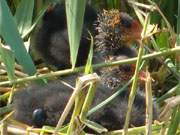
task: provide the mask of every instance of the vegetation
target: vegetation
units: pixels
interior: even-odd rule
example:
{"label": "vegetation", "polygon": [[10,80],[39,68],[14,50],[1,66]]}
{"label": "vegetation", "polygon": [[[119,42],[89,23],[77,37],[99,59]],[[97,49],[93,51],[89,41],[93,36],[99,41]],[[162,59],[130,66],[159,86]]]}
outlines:
{"label": "vegetation", "polygon": [[[109,132],[106,134],[113,135],[120,134],[127,135],[144,133],[147,135],[165,134],[170,135],[180,134],[180,128],[179,124],[180,120],[180,52],[180,0],[168,1],[170,0],[128,0],[125,2],[122,0],[89,0],[88,2],[94,6],[97,10],[106,9],[117,8],[128,13],[133,16],[139,19],[143,27],[143,29],[138,47],[138,57],[119,61],[115,61],[107,63],[102,63],[94,65],[91,64],[92,54],[92,50],[89,56],[88,63],[85,67],[75,67],[76,58],[81,34],[82,23],[85,6],[85,0],[66,0],[66,7],[68,23],[68,28],[71,54],[72,68],[53,72],[49,69],[35,65],[34,62],[34,58],[30,55],[29,50],[34,30],[46,9],[48,4],[54,0],[40,0],[36,1],[32,0],[1,0],[0,3],[0,117],[1,121],[0,124],[1,134],[4,135],[9,132],[7,127],[11,127],[18,135],[18,131],[14,127],[21,129],[24,129],[20,132],[29,133],[43,133],[56,131],[57,134],[72,134],[74,126],[74,118],[79,115],[83,124],[91,126],[96,130],[103,131],[102,127],[86,120],[85,118],[85,114],[89,114],[112,100],[116,96],[114,95],[95,108],[89,110],[89,106],[93,96],[92,92],[98,78],[89,78],[91,83],[88,96],[82,95],[86,100],[85,105],[75,97],[75,104],[79,104],[74,109],[73,116],[71,120],[70,125],[62,128],[58,123],[57,128],[48,127],[44,127],[41,129],[36,129],[30,128],[25,125],[20,124],[9,118],[13,112],[9,113],[11,109],[12,98],[14,93],[19,87],[23,87],[30,82],[35,81],[38,83],[44,83],[49,79],[53,79],[57,76],[85,71],[86,74],[91,73],[91,69],[99,68],[132,63],[136,63],[136,67],[133,79],[131,81],[132,83],[127,115],[125,125],[123,130]],[[159,105],[162,111],[160,115],[162,121],[157,122],[152,125],[147,122],[147,126],[128,129],[131,110],[136,91],[139,71],[142,67],[146,70],[147,77],[145,78],[147,98],[153,96],[150,94],[152,90],[156,101]],[[162,90],[160,91],[157,90],[153,91],[151,77],[159,83],[155,87]],[[157,65],[153,58],[157,58],[161,63],[159,70],[154,71]],[[73,18],[71,12],[72,9],[80,23],[74,23],[77,21],[72,19]],[[78,82],[76,88],[83,87]],[[131,82],[127,82],[126,87]],[[84,108],[80,111],[80,107]],[[147,108],[150,107],[148,103]]]}

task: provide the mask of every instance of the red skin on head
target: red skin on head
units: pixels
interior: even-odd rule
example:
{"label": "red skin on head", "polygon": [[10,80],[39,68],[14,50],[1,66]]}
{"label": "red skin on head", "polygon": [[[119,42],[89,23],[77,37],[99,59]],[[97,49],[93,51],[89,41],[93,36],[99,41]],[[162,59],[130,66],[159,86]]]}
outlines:
{"label": "red skin on head", "polygon": [[133,20],[133,21],[130,28],[127,28],[123,29],[123,32],[125,36],[127,43],[129,44],[133,42],[136,42],[141,39],[142,26],[140,24],[137,20]]}
{"label": "red skin on head", "polygon": [[[140,81],[144,81],[146,78],[146,74],[142,69],[141,71],[140,69],[139,74],[138,76]],[[131,64],[132,69],[135,71],[136,65],[137,64]]]}

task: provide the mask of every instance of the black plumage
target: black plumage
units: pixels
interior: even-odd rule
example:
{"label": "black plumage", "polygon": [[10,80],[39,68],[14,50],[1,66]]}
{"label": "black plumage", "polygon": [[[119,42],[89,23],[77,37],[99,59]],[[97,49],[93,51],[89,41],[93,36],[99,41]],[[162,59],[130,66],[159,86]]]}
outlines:
{"label": "black plumage", "polygon": [[[37,52],[44,60],[47,64],[50,64],[60,69],[70,68],[71,66],[70,55],[70,51],[68,37],[67,24],[66,20],[65,5],[63,4],[57,4],[54,6],[49,8],[45,13],[43,17],[42,22],[37,30],[35,39],[35,43],[34,47]],[[84,21],[81,39],[77,58],[76,66],[80,66],[85,64],[89,52],[90,42],[90,36],[88,33],[89,30],[93,36],[93,25],[97,15],[96,16],[96,11],[91,7],[87,5],[85,10]]]}
{"label": "black plumage", "polygon": [[[73,90],[67,86],[66,86],[59,81],[53,81],[44,86],[33,85],[28,87],[21,90],[16,93],[13,102],[15,111],[14,116],[15,119],[30,125],[33,125],[40,128],[43,124],[48,125],[55,126]],[[123,128],[125,118],[127,109],[127,105],[129,92],[127,90],[117,97],[111,102],[87,118],[100,124],[109,130],[114,130]],[[143,92],[138,92],[133,106],[130,124],[132,126],[140,126],[145,124],[145,98]],[[113,94],[115,91],[111,90],[103,85],[100,84],[97,88],[92,107],[98,104]],[[65,78],[66,82],[73,84],[75,77],[70,76]],[[157,110],[154,105],[153,119],[157,119]],[[69,114],[65,123],[69,121],[71,113]]]}

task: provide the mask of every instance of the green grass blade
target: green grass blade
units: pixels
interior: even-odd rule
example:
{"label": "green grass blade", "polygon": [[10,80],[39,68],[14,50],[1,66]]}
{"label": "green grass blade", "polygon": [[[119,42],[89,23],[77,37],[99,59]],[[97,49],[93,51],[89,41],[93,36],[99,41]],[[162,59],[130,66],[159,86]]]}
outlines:
{"label": "green grass blade", "polygon": [[21,66],[23,67],[24,71],[30,75],[34,75],[32,74],[36,73],[36,69],[32,60],[30,56],[27,52],[25,48],[22,40],[19,34],[15,23],[12,15],[9,9],[5,0],[1,0],[0,3],[0,34],[6,43],[6,44],[10,45],[11,48],[14,53],[15,57]]}
{"label": "green grass blade", "polygon": [[94,113],[98,110],[100,109],[112,101],[125,90],[126,90],[126,89],[130,84],[134,78],[133,78],[127,82],[123,87],[118,89],[117,92],[116,92],[105,100],[100,103],[94,107],[90,110],[89,111],[87,114],[87,116],[89,116]]}
{"label": "green grass blade", "polygon": [[173,113],[171,117],[172,117],[171,120],[171,125],[170,123],[168,131],[167,135],[176,135],[176,131],[177,132],[180,121],[180,105],[179,105],[173,109]]}
{"label": "green grass blade", "polygon": [[180,34],[180,0],[178,0],[178,10],[177,23],[177,34]]}
{"label": "green grass blade", "polygon": [[87,120],[82,121],[82,123],[83,123],[88,127],[92,129],[101,134],[101,133],[105,132],[109,131],[108,130],[99,124],[98,123],[85,119]]}
{"label": "green grass blade", "polygon": [[9,49],[11,48],[7,48],[6,46],[3,46],[0,42],[0,54],[2,58],[2,60],[5,65],[6,70],[8,75],[8,79],[11,80],[15,79],[15,60],[13,52]]}
{"label": "green grass blade", "polygon": [[71,56],[72,68],[74,68],[75,67],[76,59],[78,51],[80,41],[82,30],[83,21],[85,8],[86,1],[84,0],[66,0],[66,8],[67,20],[68,32],[70,47]]}
{"label": "green grass blade", "polygon": [[38,13],[34,20],[33,24],[30,26],[32,27],[30,27],[23,33],[22,38],[24,39],[28,34],[32,32],[32,31],[36,26],[40,20],[43,16],[48,7],[48,5],[45,5],[45,7],[44,5]]}
{"label": "green grass blade", "polygon": [[88,56],[87,62],[85,68],[85,74],[92,73],[92,66],[93,52],[93,45],[94,41],[92,36],[89,32],[91,38],[91,42],[90,49]]}
{"label": "green grass blade", "polygon": [[[176,46],[180,46],[180,0],[178,0],[178,10],[177,23],[177,38],[176,42],[177,42]],[[180,57],[179,60],[177,55],[176,66],[177,64],[177,70],[180,70]]]}
{"label": "green grass blade", "polygon": [[14,15],[16,22],[17,26],[20,34],[22,35],[27,32],[27,30],[31,27],[32,23],[33,14],[34,4],[34,0],[21,0],[21,1],[18,6],[16,10],[15,17]]}
{"label": "green grass blade", "polygon": [[169,38],[169,33],[163,32],[165,33],[160,33],[159,36],[156,37],[156,43],[159,45],[157,46],[159,50],[168,49],[170,45],[169,46],[169,41],[168,36]]}
{"label": "green grass blade", "polygon": [[[173,108],[173,112],[171,116],[171,120],[167,134],[168,135],[175,135],[179,128],[180,118],[180,104],[179,104]],[[177,95],[180,95],[180,82],[177,87],[178,88]]]}
{"label": "green grass blade", "polygon": [[108,8],[111,8],[109,9],[114,8],[119,9],[120,7],[120,0],[106,0]]}

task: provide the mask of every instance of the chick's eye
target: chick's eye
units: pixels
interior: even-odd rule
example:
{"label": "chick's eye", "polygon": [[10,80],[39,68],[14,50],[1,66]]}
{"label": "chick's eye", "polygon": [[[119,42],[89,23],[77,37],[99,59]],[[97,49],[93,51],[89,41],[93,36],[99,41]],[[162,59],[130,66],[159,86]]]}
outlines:
{"label": "chick's eye", "polygon": [[33,117],[32,115],[33,121],[34,126],[38,127],[42,127],[45,123],[47,117],[46,113],[43,109],[39,108],[37,110],[36,108],[33,112]]}
{"label": "chick's eye", "polygon": [[120,29],[117,25],[114,29],[114,31],[116,34],[120,32]]}
{"label": "chick's eye", "polygon": [[127,17],[122,17],[121,19],[121,23],[123,27],[128,28],[130,28],[132,23],[132,19]]}

